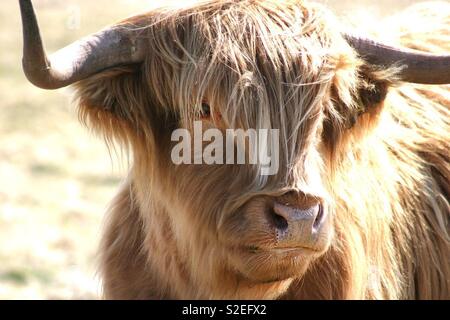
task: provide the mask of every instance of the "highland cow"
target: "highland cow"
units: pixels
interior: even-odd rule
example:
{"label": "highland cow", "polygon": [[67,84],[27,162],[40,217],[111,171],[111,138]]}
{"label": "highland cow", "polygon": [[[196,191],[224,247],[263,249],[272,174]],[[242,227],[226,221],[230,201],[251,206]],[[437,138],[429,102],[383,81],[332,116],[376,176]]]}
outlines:
{"label": "highland cow", "polygon": [[[183,298],[221,299],[450,299],[450,239],[449,235],[450,157],[450,88],[450,55],[450,3],[434,3],[412,7],[399,16],[390,31],[398,36],[388,45],[346,32],[333,15],[320,5],[299,0],[212,0],[175,8],[158,9],[126,20],[77,42],[49,57],[45,53],[30,0],[21,0],[24,34],[24,70],[29,80],[40,87],[52,90],[75,83],[81,121],[104,136],[107,142],[129,150],[132,158],[129,174],[111,205],[100,251],[104,296],[108,298],[143,299]],[[176,164],[171,161],[171,133],[178,128],[192,130],[194,121],[202,121],[203,128],[230,129],[279,129],[279,167],[276,175],[262,175],[259,164]],[[427,25],[423,30],[412,28],[412,23]]]}

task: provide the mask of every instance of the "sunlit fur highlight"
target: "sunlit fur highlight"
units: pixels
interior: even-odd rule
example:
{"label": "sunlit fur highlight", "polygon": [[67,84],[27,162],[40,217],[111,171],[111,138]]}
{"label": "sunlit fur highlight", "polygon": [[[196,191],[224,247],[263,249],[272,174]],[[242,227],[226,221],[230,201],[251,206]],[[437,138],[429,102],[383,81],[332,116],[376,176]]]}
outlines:
{"label": "sunlit fur highlight", "polygon": [[[341,27],[327,11],[318,5],[302,1],[203,1],[188,7],[156,10],[126,21],[126,27],[141,28],[152,48],[142,66],[117,68],[84,80],[76,85],[81,121],[104,136],[109,145],[117,145],[130,151],[132,162],[129,175],[110,207],[100,252],[105,298],[190,298],[379,299],[450,299],[449,199],[450,191],[449,139],[450,125],[450,91],[448,86],[423,86],[399,83],[395,78],[396,66],[384,71],[365,64],[339,35]],[[331,205],[334,236],[326,253],[300,266],[298,277],[267,283],[254,282],[237,272],[231,258],[239,241],[270,241],[249,231],[238,239],[224,236],[237,230],[225,230],[226,221],[255,195],[278,195],[290,190],[299,190],[324,197]],[[191,128],[193,120],[198,119],[201,103],[205,99],[211,105],[213,117],[205,125],[221,128],[277,128],[281,130],[281,165],[278,175],[262,178],[258,166],[233,166],[173,165],[170,160],[170,133],[177,127]],[[390,31],[399,30],[397,43],[427,51],[450,52],[450,5],[445,2],[412,7],[393,21]],[[265,261],[244,261],[249,272],[260,273],[271,266]],[[427,25],[432,20],[434,29],[407,31],[411,24]]]}

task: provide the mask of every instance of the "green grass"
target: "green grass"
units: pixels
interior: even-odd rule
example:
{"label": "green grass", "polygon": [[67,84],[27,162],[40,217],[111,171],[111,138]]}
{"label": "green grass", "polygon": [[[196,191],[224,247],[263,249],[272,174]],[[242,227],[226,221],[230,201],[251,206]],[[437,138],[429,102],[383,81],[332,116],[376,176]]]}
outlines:
{"label": "green grass", "polygon": [[52,281],[52,272],[48,270],[17,268],[19,269],[8,270],[0,273],[0,280],[4,282],[8,282],[18,286],[25,286],[32,281],[36,281],[43,285],[50,285]]}

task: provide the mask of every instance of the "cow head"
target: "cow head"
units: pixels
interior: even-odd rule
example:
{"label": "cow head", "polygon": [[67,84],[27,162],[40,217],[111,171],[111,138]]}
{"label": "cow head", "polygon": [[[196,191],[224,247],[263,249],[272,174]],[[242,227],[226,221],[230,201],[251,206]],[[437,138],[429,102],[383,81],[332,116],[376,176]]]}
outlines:
{"label": "cow head", "polygon": [[[145,226],[157,227],[160,238],[173,244],[174,254],[179,256],[191,282],[203,282],[205,288],[215,286],[207,281],[227,277],[237,283],[279,285],[281,290],[291,279],[300,277],[315,260],[327,251],[333,234],[334,205],[329,186],[340,153],[344,150],[349,136],[356,135],[359,128],[375,119],[391,81],[398,80],[426,83],[449,83],[449,73],[442,70],[449,64],[449,57],[428,55],[389,47],[369,40],[341,34],[332,16],[320,7],[300,1],[208,1],[184,9],[158,10],[132,18],[74,44],[48,58],[44,52],[30,1],[21,2],[24,26],[24,68],[29,80],[40,87],[52,89],[76,83],[82,119],[112,140],[130,148],[133,154],[131,181]],[[263,175],[259,164],[174,164],[171,157],[175,143],[172,138],[173,131],[184,127],[193,137],[195,121],[201,122],[203,131],[213,128],[225,135],[226,129],[277,129],[279,133],[279,165],[276,174]]]}

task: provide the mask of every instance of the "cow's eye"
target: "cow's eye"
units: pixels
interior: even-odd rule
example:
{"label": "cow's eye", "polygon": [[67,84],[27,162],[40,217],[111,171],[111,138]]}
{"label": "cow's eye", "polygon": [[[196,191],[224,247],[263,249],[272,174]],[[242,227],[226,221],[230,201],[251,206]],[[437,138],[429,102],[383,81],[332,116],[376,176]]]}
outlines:
{"label": "cow's eye", "polygon": [[210,105],[208,103],[204,102],[202,104],[202,118],[209,118],[210,116]]}

